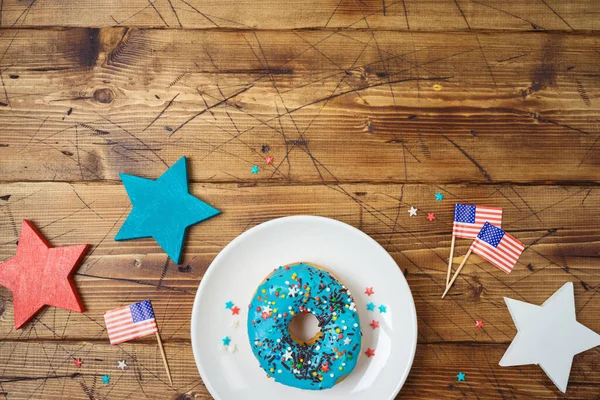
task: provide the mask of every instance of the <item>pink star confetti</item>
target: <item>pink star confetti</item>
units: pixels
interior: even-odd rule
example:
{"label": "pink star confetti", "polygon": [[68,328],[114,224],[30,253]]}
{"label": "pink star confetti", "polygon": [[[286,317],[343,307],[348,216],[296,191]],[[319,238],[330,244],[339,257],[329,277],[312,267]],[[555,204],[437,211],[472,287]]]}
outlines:
{"label": "pink star confetti", "polygon": [[274,158],[275,157],[268,155],[265,159],[266,164],[269,165],[273,164]]}
{"label": "pink star confetti", "polygon": [[430,222],[431,222],[436,219],[434,213],[428,213],[427,218]]}
{"label": "pink star confetti", "polygon": [[366,293],[368,296],[372,296],[370,295],[374,294],[373,287],[367,287],[365,291],[365,295]]}
{"label": "pink star confetti", "polygon": [[475,324],[476,327],[480,329],[483,328],[484,324],[482,320],[477,320]]}
{"label": "pink star confetti", "polygon": [[235,306],[230,310],[232,311],[232,315],[239,315],[240,308],[236,306]]}
{"label": "pink star confetti", "polygon": [[369,348],[365,351],[365,353],[369,358],[375,356],[375,351],[373,349]]}
{"label": "pink star confetti", "polygon": [[372,320],[372,321],[369,325],[371,326],[373,330],[379,327],[379,322],[374,320]]}
{"label": "pink star confetti", "polygon": [[78,358],[74,360],[74,365],[78,367],[82,367],[81,366],[83,363],[83,361],[79,358]]}
{"label": "pink star confetti", "polygon": [[265,320],[269,318],[269,313],[265,312],[263,312],[261,316],[264,320]]}

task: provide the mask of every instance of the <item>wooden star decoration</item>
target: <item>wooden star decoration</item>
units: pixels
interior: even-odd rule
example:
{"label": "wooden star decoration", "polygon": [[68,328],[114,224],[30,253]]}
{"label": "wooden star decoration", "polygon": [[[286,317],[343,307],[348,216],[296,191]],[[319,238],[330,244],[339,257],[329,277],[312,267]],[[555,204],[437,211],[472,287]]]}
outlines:
{"label": "wooden star decoration", "polygon": [[172,260],[179,264],[187,228],[195,224],[218,215],[220,211],[207,204],[189,193],[187,175],[186,157],[182,157],[170,168],[156,180],[152,180],[125,174],[119,174],[133,206],[132,210],[115,237],[116,241],[150,237],[154,238]]}
{"label": "wooden star decoration", "polygon": [[37,313],[40,309],[46,305],[57,307],[77,312],[84,312],[84,307],[78,295],[71,276],[78,265],[89,245],[80,245],[52,248],[46,240],[36,229],[31,221],[23,220],[16,255],[12,258],[0,264],[0,285],[12,291],[13,295],[15,328],[19,329]]}

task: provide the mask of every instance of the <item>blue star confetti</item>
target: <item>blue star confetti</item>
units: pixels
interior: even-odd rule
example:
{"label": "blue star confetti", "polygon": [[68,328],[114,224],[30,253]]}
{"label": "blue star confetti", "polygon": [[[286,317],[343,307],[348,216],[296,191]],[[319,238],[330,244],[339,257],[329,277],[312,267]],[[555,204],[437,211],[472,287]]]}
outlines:
{"label": "blue star confetti", "polygon": [[225,308],[227,309],[231,309],[234,305],[234,303],[230,301],[229,301],[225,303]]}
{"label": "blue star confetti", "polygon": [[227,336],[226,337],[222,339],[222,342],[224,346],[228,346],[230,343],[231,339]]}
{"label": "blue star confetti", "polygon": [[388,308],[384,305],[380,305],[379,308],[380,313],[386,313],[387,309]]}
{"label": "blue star confetti", "polygon": [[465,374],[461,372],[460,371],[457,375],[457,381],[466,381],[466,374]]}
{"label": "blue star confetti", "polygon": [[439,192],[435,194],[435,197],[436,201],[442,201],[444,199],[444,195],[440,192]]}
{"label": "blue star confetti", "polygon": [[188,227],[220,214],[220,211],[190,194],[188,190],[186,157],[182,157],[170,168],[156,180],[147,179],[127,174],[119,174],[133,206],[132,210],[115,237],[116,241],[150,237],[154,238],[172,260],[179,264],[186,232]]}
{"label": "blue star confetti", "polygon": [[374,311],[376,307],[376,305],[372,302],[370,302],[370,303],[366,305],[367,310],[370,311]]}
{"label": "blue star confetti", "polygon": [[109,384],[110,382],[110,376],[106,374],[102,377],[102,380],[103,384]]}
{"label": "blue star confetti", "polygon": [[259,172],[259,167],[257,165],[253,165],[251,168],[251,173],[254,174],[258,174]]}

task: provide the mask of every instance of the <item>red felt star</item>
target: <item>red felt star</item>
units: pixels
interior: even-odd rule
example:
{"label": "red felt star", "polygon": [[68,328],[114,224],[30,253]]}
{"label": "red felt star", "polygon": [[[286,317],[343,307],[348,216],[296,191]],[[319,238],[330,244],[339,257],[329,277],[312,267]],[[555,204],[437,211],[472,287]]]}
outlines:
{"label": "red felt star", "polygon": [[479,320],[477,320],[475,326],[480,329],[483,328],[484,324],[483,325],[483,321]]}
{"label": "red felt star", "polygon": [[232,311],[232,315],[239,315],[240,308],[236,306],[235,306],[230,310]]}
{"label": "red felt star", "polygon": [[375,351],[373,349],[369,348],[365,351],[365,353],[369,358],[375,356]]}
{"label": "red felt star", "polygon": [[74,365],[78,367],[82,367],[81,366],[83,363],[80,358],[78,358],[74,360]]}
{"label": "red felt star", "polygon": [[369,324],[372,328],[373,329],[375,329],[379,327],[379,322],[374,320]]}
{"label": "red felt star", "polygon": [[435,221],[435,217],[434,213],[428,213],[427,218],[431,223],[434,219]]}
{"label": "red felt star", "polygon": [[30,221],[23,220],[16,256],[0,264],[0,284],[12,291],[13,295],[15,328],[19,329],[45,305],[63,308],[71,311],[82,312],[84,308],[70,276],[84,255],[88,245],[81,245],[52,248]]}
{"label": "red felt star", "polygon": [[274,159],[275,158],[269,155],[265,159],[265,161],[267,165],[271,165],[273,163]]}
{"label": "red felt star", "polygon": [[373,287],[367,287],[365,291],[365,295],[366,293],[368,296],[372,296],[370,295],[374,294]]}

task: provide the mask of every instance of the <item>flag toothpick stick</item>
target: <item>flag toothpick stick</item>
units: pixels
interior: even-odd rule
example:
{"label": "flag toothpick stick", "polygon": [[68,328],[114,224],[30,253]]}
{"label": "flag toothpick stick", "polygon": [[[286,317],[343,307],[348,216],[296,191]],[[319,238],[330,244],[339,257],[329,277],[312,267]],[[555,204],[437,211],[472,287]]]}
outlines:
{"label": "flag toothpick stick", "polygon": [[464,257],[461,263],[452,278],[448,285],[447,285],[445,290],[442,296],[443,299],[448,292],[450,288],[453,284],[464,266],[469,256],[470,256],[472,252],[471,248]]}
{"label": "flag toothpick stick", "polygon": [[171,375],[170,370],[166,356],[163,346],[161,338],[158,332],[159,331],[155,332],[159,347],[162,357],[165,368],[170,384],[171,385],[173,385],[173,383]]}
{"label": "flag toothpick stick", "polygon": [[455,245],[455,240],[456,238],[453,234],[452,238],[450,254],[448,264],[447,276],[446,281],[446,287],[448,286],[450,279],[453,261],[453,256]]}

